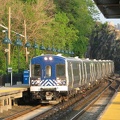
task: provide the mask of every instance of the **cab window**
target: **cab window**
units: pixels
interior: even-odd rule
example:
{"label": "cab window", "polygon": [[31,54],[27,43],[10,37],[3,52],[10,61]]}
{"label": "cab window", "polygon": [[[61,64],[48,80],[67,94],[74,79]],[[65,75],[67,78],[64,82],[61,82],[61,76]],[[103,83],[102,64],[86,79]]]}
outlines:
{"label": "cab window", "polygon": [[62,76],[60,77],[65,76],[65,65],[61,64],[57,64],[59,65],[56,65],[56,77],[59,77]]}
{"label": "cab window", "polygon": [[31,67],[31,76],[34,77],[41,77],[41,66],[38,64],[33,64]]}

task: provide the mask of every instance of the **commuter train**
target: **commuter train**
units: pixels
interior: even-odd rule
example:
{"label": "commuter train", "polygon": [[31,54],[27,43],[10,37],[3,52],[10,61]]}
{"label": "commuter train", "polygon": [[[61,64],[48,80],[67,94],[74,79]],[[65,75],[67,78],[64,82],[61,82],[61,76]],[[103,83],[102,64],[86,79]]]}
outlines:
{"label": "commuter train", "polygon": [[57,101],[66,100],[68,99],[79,92],[81,92],[86,89],[89,89],[95,85],[99,83],[105,78],[110,76],[114,74],[114,62],[111,60],[95,60],[85,59],[81,59],[77,57],[65,57],[60,54],[56,55],[48,54],[44,55],[37,56],[31,59],[30,64],[30,91],[32,95],[32,99],[37,99],[44,103],[44,102]]}

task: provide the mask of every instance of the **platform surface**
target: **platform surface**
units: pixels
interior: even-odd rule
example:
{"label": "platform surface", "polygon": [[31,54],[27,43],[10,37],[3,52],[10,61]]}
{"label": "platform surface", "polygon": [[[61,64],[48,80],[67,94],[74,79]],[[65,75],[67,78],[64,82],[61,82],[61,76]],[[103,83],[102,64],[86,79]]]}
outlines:
{"label": "platform surface", "polygon": [[110,103],[102,115],[101,115],[99,120],[120,120],[120,92],[117,93],[117,94]]}
{"label": "platform surface", "polygon": [[27,90],[29,87],[30,86],[26,84],[22,84],[20,85],[16,85],[8,87],[0,87],[0,97],[4,95],[6,95],[20,91],[27,91]]}

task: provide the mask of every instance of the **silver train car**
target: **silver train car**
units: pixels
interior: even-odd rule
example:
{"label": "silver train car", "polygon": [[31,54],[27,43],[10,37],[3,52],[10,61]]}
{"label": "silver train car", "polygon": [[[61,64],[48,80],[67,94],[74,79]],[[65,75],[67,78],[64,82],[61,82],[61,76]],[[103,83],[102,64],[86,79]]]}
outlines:
{"label": "silver train car", "polygon": [[70,97],[86,89],[89,89],[95,85],[101,82],[103,79],[108,77],[114,74],[114,62],[110,60],[95,60],[85,59],[81,59],[77,57],[65,57],[59,54],[57,55],[47,54],[45,55],[37,56],[31,59],[30,66],[30,91],[32,94],[32,99],[36,99],[41,101],[42,102],[56,101],[65,100],[69,99]]}

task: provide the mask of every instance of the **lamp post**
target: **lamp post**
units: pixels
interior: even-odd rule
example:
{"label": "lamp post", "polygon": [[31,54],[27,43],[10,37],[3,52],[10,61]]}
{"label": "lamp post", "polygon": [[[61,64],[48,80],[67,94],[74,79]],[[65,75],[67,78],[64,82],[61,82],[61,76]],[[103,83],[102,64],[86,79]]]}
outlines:
{"label": "lamp post", "polygon": [[72,50],[71,55],[74,56],[74,52]]}
{"label": "lamp post", "polygon": [[47,51],[51,51],[51,49],[49,45],[46,49]]}
{"label": "lamp post", "polygon": [[40,50],[46,50],[46,49],[43,45],[43,41],[42,39],[42,44],[40,46]]}
{"label": "lamp post", "polygon": [[5,33],[5,37],[2,42],[4,44],[6,44],[6,50],[5,48],[6,57],[6,67],[7,79],[7,84],[8,82],[8,53],[9,55],[8,51],[9,53],[8,44],[11,44],[11,41],[8,37],[8,31],[6,29]]}
{"label": "lamp post", "polygon": [[50,49],[54,52],[56,52],[56,49],[54,47],[54,43],[52,43],[52,49]]}
{"label": "lamp post", "polygon": [[61,53],[63,53],[64,55],[64,50],[62,49],[61,48]]}
{"label": "lamp post", "polygon": [[58,48],[57,51],[59,53],[62,51]]}
{"label": "lamp post", "polygon": [[39,48],[37,44],[35,39],[34,38],[34,43],[33,48],[35,49],[34,56],[36,56],[36,49],[38,49]]}
{"label": "lamp post", "polygon": [[65,54],[68,54],[68,50],[65,50]]}
{"label": "lamp post", "polygon": [[20,59],[19,61],[20,53],[20,46],[22,46],[22,43],[20,39],[20,35],[18,33],[17,35],[17,40],[16,38],[15,44],[18,48],[18,72],[19,74],[19,70],[20,66],[19,68],[20,64]]}

